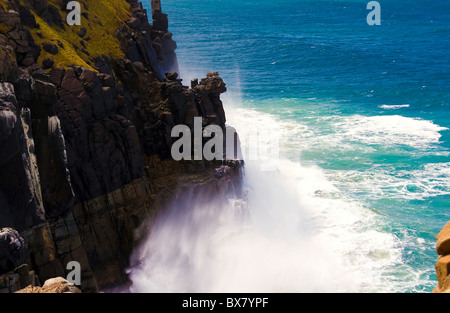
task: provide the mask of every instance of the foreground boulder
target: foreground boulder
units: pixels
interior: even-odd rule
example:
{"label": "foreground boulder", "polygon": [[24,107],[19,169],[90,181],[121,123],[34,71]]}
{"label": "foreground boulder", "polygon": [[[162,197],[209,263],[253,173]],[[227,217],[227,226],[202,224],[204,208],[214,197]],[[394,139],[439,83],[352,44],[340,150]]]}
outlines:
{"label": "foreground boulder", "polygon": [[78,288],[71,284],[65,279],[61,277],[51,279],[47,280],[42,287],[37,287],[29,286],[23,289],[16,292],[17,293],[82,293]]}

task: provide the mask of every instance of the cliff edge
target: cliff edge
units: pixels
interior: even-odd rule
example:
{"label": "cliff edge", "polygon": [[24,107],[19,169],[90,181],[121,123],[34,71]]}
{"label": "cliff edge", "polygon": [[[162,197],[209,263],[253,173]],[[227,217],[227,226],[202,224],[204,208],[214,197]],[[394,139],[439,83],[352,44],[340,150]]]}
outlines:
{"label": "cliff edge", "polygon": [[193,129],[195,117],[201,117],[203,127],[215,124],[225,130],[226,115],[219,95],[227,90],[217,72],[210,72],[200,82],[194,81],[190,87],[184,86],[178,76],[178,64],[175,53],[176,45],[168,28],[167,14],[162,13],[160,1],[152,0],[152,25],[148,20],[147,12],[139,1],[133,0],[76,1],[80,6],[79,25],[69,25],[67,18],[72,9],[68,0],[5,0],[0,6],[0,292],[10,292],[57,277],[66,277],[72,269],[66,266],[74,260],[81,265],[81,291],[94,292],[128,282],[126,273],[131,253],[148,232],[152,223],[170,202],[182,200],[185,192],[201,194],[202,201],[241,196],[242,163],[238,160],[218,161],[174,161],[171,156],[173,126],[183,124]]}

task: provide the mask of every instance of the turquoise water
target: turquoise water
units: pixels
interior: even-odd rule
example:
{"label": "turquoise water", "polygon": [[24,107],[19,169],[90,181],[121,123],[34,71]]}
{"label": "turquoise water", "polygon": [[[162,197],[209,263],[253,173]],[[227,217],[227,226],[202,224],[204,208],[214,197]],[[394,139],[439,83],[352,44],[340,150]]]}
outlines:
{"label": "turquoise water", "polygon": [[[365,265],[356,269],[368,277],[377,276],[378,282],[363,281],[357,291],[396,292],[430,292],[436,284],[434,265],[437,256],[434,249],[435,236],[450,217],[450,57],[450,1],[381,1],[382,26],[367,26],[367,1],[242,0],[164,0],[162,4],[164,13],[169,14],[170,28],[178,45],[177,52],[185,84],[193,77],[203,78],[207,71],[219,71],[229,87],[229,94],[224,98],[229,122],[239,129],[265,124],[279,127],[283,133],[280,155],[303,180],[311,180],[305,186],[318,185],[315,191],[301,196],[299,201],[307,203],[309,217],[316,218],[317,231],[335,238],[332,246],[342,246],[339,257],[352,259]],[[346,222],[321,223],[325,216]],[[315,205],[321,213],[314,212]]]}

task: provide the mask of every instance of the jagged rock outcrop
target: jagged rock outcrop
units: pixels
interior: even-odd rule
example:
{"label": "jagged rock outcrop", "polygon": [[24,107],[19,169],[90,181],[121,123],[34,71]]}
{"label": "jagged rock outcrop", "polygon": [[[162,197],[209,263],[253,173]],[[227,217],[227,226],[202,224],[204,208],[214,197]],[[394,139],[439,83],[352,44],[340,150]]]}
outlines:
{"label": "jagged rock outcrop", "polygon": [[192,127],[194,117],[199,116],[204,117],[204,123],[208,125],[214,124],[219,126],[225,128],[226,119],[220,95],[227,91],[225,84],[217,72],[208,72],[206,78],[201,79],[200,84],[196,78],[191,84],[191,88],[182,85],[182,81],[178,77],[177,72],[169,72],[165,81],[161,86],[163,95],[167,98],[169,107],[174,117],[175,124],[184,124]]}
{"label": "jagged rock outcrop", "polygon": [[35,274],[33,270],[31,270],[27,263],[22,265],[7,273],[0,275],[0,293],[13,293],[18,291],[29,286],[34,286],[39,285],[38,277]]}
{"label": "jagged rock outcrop", "polygon": [[449,221],[439,233],[436,237],[437,241],[436,248],[437,253],[439,257],[435,266],[437,279],[438,279],[438,286],[434,289],[433,293],[450,293],[450,223]]}
{"label": "jagged rock outcrop", "polygon": [[33,136],[31,132],[31,120],[29,108],[21,107],[17,99],[14,86],[9,82],[0,83],[0,141],[1,145],[0,154],[0,196],[2,208],[0,212],[0,227],[6,227],[11,226],[20,231],[45,221],[45,217],[38,171],[34,149]]}
{"label": "jagged rock outcrop", "polygon": [[11,228],[2,228],[0,231],[0,293],[9,293],[14,292],[31,284],[34,284],[35,279],[33,270],[30,272],[29,266],[26,264],[29,259],[29,250],[25,240],[21,237],[17,231]]}
{"label": "jagged rock outcrop", "polygon": [[16,230],[9,228],[0,229],[0,274],[4,274],[13,270],[26,262],[29,257],[29,253],[28,248],[24,240],[19,234]]}
{"label": "jagged rock outcrop", "polygon": [[15,292],[30,281],[32,292],[35,284],[56,277],[66,277],[69,271],[66,267],[69,262],[76,261],[81,265],[81,291],[93,292],[127,282],[126,271],[132,251],[147,234],[153,222],[172,201],[180,201],[185,193],[201,195],[203,200],[241,196],[242,163],[238,160],[216,161],[176,161],[171,158],[172,130],[175,125],[182,124],[192,127],[194,118],[201,117],[203,127],[213,124],[225,128],[226,118],[220,94],[226,91],[226,85],[216,72],[209,72],[206,78],[192,82],[190,87],[184,86],[178,76],[178,65],[175,52],[176,46],[168,29],[168,16],[162,13],[159,1],[153,1],[153,24],[149,24],[146,11],[137,0],[80,1],[83,9],[81,26],[69,26],[64,22],[66,1],[5,0],[0,7],[0,227],[16,228],[28,248],[29,256],[25,262],[21,256],[9,267],[4,280],[4,291]]}

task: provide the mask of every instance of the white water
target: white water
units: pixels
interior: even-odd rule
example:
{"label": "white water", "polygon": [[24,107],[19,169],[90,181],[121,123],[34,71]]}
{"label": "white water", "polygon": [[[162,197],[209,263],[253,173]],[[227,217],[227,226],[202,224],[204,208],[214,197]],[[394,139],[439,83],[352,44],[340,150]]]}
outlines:
{"label": "white water", "polygon": [[337,192],[332,186],[328,186],[319,169],[307,169],[287,161],[280,161],[280,172],[262,172],[248,168],[249,202],[250,220],[240,219],[241,202],[231,201],[226,208],[194,206],[190,211],[172,213],[161,219],[139,254],[143,263],[132,271],[133,292],[353,292],[382,287],[382,281],[377,270],[398,260],[395,237],[366,227],[374,222],[374,214],[350,202],[328,198],[325,194]]}
{"label": "white water", "polygon": [[379,108],[387,110],[395,110],[404,108],[408,108],[411,106],[408,104],[405,104],[401,105],[383,105],[379,106]]}
{"label": "white water", "polygon": [[[147,241],[136,253],[134,259],[141,262],[129,271],[133,283],[131,292],[366,292],[386,292],[397,291],[395,284],[389,283],[390,269],[401,263],[402,246],[394,235],[381,230],[384,222],[382,218],[359,202],[346,198],[328,179],[320,167],[304,167],[301,163],[280,159],[277,171],[263,173],[258,165],[251,162],[246,166],[246,187],[248,191],[248,202],[232,200],[226,207],[193,205],[189,210],[180,212],[175,203],[168,213],[158,221]],[[279,130],[281,134],[295,134],[306,138],[312,135],[305,126],[292,122],[281,122],[272,115],[233,107],[231,98],[226,98],[229,124],[235,126],[240,134],[263,124]],[[286,142],[281,144],[283,149],[294,149]],[[249,218],[243,218],[243,210],[249,213]]]}

